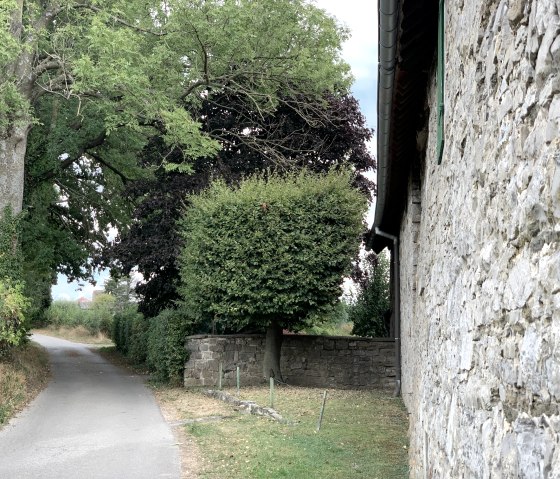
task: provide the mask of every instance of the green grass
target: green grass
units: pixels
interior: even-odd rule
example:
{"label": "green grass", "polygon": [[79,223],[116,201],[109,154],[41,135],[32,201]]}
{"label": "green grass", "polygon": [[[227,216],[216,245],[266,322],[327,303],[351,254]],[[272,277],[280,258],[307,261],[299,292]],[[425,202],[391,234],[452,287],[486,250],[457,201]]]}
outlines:
{"label": "green grass", "polygon": [[[215,423],[199,423],[187,426],[187,432],[194,436],[204,455],[207,463],[200,477],[237,479],[254,478],[330,479],[357,478],[379,479],[408,478],[407,453],[407,416],[401,401],[380,392],[329,391],[321,431],[315,432],[322,399],[322,389],[287,388],[276,388],[276,409],[291,423],[285,424],[249,415],[239,415],[234,418]],[[242,398],[253,400],[262,405],[268,405],[268,388],[251,388],[241,392]]]}

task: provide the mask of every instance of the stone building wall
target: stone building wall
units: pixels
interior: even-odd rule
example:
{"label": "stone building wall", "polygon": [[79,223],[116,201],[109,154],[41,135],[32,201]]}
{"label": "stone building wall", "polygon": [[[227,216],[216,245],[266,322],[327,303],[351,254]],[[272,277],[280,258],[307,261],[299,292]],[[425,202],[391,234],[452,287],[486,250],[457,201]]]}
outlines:
{"label": "stone building wall", "polygon": [[[369,389],[374,388],[394,388],[395,376],[394,358],[395,360],[394,339],[376,339],[295,335],[285,335],[282,346],[281,367],[284,379],[289,384],[296,385],[335,388]],[[205,335],[188,337],[185,344],[190,356],[185,366],[184,379],[185,386],[201,386],[214,387],[218,384],[219,366],[222,362],[223,374],[222,385],[227,386],[236,386],[236,370],[239,365],[242,385],[254,385],[262,383],[262,364],[264,356],[264,336],[252,335],[204,336]]]}
{"label": "stone building wall", "polygon": [[436,156],[437,107],[435,77],[428,92],[429,120],[425,162],[421,166],[421,217],[419,226],[410,219],[416,198],[409,193],[407,213],[400,230],[402,296],[403,399],[410,413],[411,478],[560,478],[560,74],[560,2],[556,0],[446,0],[445,147],[442,164],[438,166]]}

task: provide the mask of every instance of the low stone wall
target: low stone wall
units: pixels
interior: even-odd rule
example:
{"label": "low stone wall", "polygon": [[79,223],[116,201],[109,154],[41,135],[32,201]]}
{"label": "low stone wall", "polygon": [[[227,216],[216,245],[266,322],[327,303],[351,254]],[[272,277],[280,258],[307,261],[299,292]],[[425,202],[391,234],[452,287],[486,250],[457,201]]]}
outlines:
{"label": "low stone wall", "polygon": [[[395,382],[394,351],[394,340],[347,337],[337,337],[298,335],[285,335],[282,346],[281,368],[286,382],[295,385],[348,389],[392,388]],[[222,385],[227,386],[236,386],[236,369],[239,365],[242,386],[262,384],[262,365],[264,354],[265,338],[261,335],[237,335],[217,336],[199,335],[186,338],[186,347],[190,355],[185,367],[184,380],[185,386],[216,386],[218,382],[219,366],[222,362],[223,372]]]}

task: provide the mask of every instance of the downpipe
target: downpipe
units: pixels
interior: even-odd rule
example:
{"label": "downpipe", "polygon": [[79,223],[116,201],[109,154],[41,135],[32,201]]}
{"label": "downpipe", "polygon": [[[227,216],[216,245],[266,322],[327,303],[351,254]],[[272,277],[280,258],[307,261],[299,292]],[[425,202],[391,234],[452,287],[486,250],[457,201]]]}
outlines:
{"label": "downpipe", "polygon": [[395,371],[396,381],[394,395],[395,397],[401,395],[401,352],[400,325],[401,321],[400,312],[400,267],[399,244],[398,237],[384,232],[377,227],[375,227],[375,231],[376,235],[390,239],[393,243],[393,283],[394,315],[394,323],[395,357]]}

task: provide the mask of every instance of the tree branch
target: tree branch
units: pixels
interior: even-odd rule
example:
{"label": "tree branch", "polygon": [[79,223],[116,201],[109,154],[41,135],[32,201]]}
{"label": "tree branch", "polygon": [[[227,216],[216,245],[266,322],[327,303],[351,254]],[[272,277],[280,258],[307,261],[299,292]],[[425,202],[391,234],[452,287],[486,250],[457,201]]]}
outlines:
{"label": "tree branch", "polygon": [[87,155],[89,156],[99,163],[103,165],[112,171],[120,177],[124,184],[128,183],[131,180],[126,175],[109,163],[104,160],[98,155],[96,153],[88,152]]}
{"label": "tree branch", "polygon": [[157,32],[150,30],[148,30],[132,24],[121,18],[115,15],[107,13],[104,9],[99,8],[89,4],[77,4],[71,7],[77,9],[84,9],[92,11],[96,13],[106,13],[110,19],[128,28],[132,29],[141,33],[144,33],[156,36],[166,36],[168,32]]}
{"label": "tree branch", "polygon": [[73,156],[70,156],[61,162],[53,168],[44,172],[36,177],[36,182],[43,182],[55,178],[59,171],[63,170],[67,168],[80,159],[89,149],[97,147],[103,144],[106,138],[106,133],[104,130],[101,134],[91,140],[87,143],[81,148],[79,150],[77,154]]}
{"label": "tree branch", "polygon": [[49,55],[47,58],[39,62],[34,68],[34,73],[35,77],[39,77],[43,73],[47,71],[59,69],[63,66],[60,60],[55,58]]}

